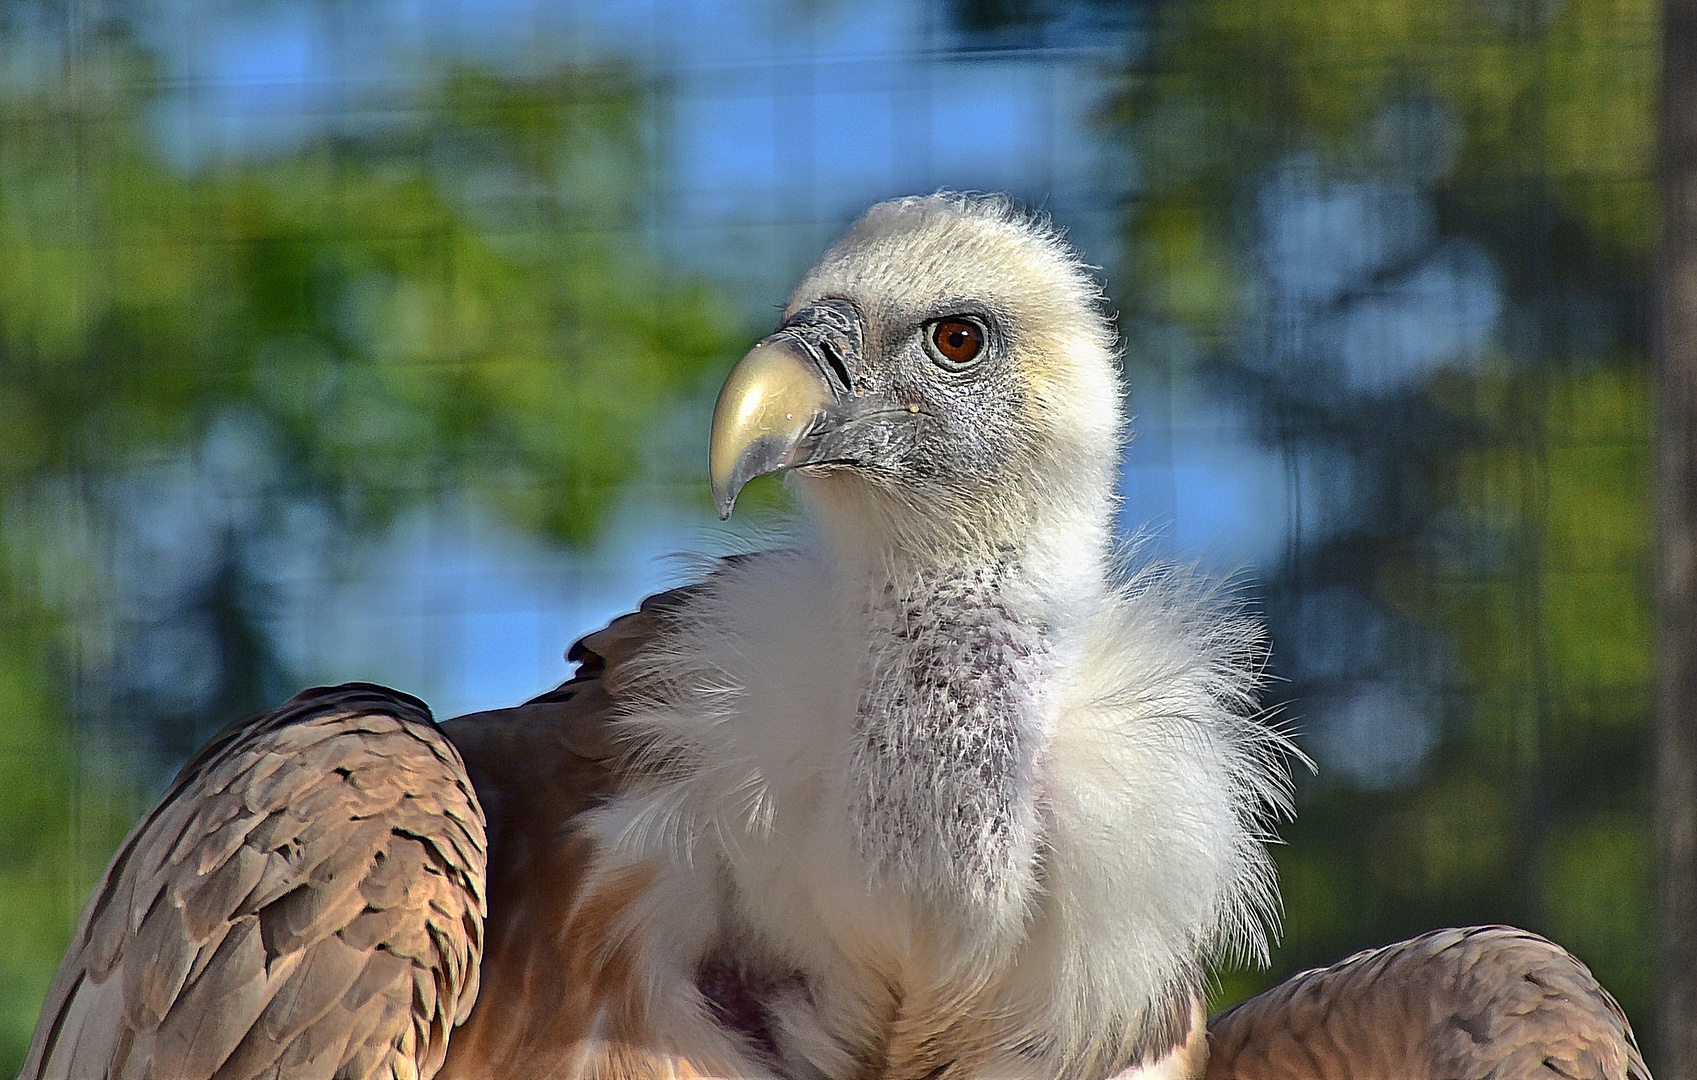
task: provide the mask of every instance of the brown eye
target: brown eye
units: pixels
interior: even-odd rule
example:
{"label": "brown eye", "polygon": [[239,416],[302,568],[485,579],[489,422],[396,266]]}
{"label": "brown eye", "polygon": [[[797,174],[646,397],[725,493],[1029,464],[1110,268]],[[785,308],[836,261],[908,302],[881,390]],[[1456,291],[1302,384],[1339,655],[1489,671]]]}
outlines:
{"label": "brown eye", "polygon": [[984,330],[976,323],[962,319],[944,319],[934,325],[931,336],[932,342],[941,358],[951,366],[964,367],[977,358],[984,345]]}

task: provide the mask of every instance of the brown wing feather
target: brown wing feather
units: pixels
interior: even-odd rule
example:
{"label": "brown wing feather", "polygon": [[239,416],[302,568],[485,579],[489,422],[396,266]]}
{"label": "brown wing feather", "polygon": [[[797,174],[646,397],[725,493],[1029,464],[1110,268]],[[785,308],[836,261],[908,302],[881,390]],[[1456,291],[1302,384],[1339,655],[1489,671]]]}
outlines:
{"label": "brown wing feather", "polygon": [[1546,939],[1524,931],[1499,926],[1436,931],[1405,942],[1357,954],[1329,968],[1304,973],[1212,1020],[1207,1080],[1517,1080],[1521,1079],[1650,1080],[1625,1014],[1580,961]]}
{"label": "brown wing feather", "polygon": [[162,802],[128,837],[91,899],[47,999],[20,1080],[156,1077],[162,1080],[430,1076],[444,1059],[450,1029],[475,1001],[484,909],[485,826],[460,758],[418,700],[373,685],[353,684],[304,692],[277,710],[226,730],[183,770]]}
{"label": "brown wing feather", "polygon": [[595,846],[574,820],[608,796],[615,778],[609,725],[621,684],[621,666],[661,629],[670,615],[697,589],[685,588],[651,597],[639,609],[575,644],[567,656],[580,666],[571,682],[522,706],[450,719],[443,729],[461,750],[490,822],[490,906],[479,1003],[453,1041],[441,1078],[580,1077],[672,1077],[687,1066],[667,1056],[644,1037],[633,957],[605,947],[614,924],[647,887],[647,879],[635,873],[587,883]]}

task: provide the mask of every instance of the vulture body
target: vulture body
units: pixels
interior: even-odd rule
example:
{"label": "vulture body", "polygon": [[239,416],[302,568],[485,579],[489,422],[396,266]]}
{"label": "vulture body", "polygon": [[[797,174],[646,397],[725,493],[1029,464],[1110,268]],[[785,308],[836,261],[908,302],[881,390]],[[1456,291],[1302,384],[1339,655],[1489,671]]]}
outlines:
{"label": "vulture body", "polygon": [[365,684],[313,691],[216,739],[126,842],[90,903],[43,1011],[24,1078],[494,1077],[1154,1078],[1646,1076],[1622,1013],[1579,963],[1542,939],[1500,928],[1442,932],[1304,975],[1204,1025],[1206,965],[1227,955],[1262,959],[1277,900],[1266,842],[1288,804],[1287,739],[1259,719],[1260,624],[1181,571],[1125,565],[1110,538],[1122,424],[1113,337],[1093,280],[1056,233],[998,200],[936,195],[874,206],[801,282],[774,332],[732,371],[715,415],[709,470],[723,515],[750,476],[789,469],[814,525],[793,547],[726,558],[573,647],[574,679],[530,704],[433,724],[421,702]]}

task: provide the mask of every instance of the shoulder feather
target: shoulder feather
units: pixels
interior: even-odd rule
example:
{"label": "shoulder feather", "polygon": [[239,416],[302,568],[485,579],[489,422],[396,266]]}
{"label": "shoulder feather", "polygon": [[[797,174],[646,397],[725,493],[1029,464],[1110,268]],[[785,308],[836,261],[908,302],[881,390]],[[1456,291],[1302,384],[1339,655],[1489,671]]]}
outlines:
{"label": "shoulder feather", "polygon": [[459,1079],[561,1075],[608,1078],[674,1077],[684,1068],[651,1038],[633,945],[621,935],[623,921],[651,884],[641,868],[609,870],[586,816],[616,792],[624,766],[614,722],[631,678],[629,662],[663,634],[702,586],[690,586],[649,597],[639,609],[575,643],[566,655],[579,666],[571,681],[522,705],[460,717],[444,723],[444,730],[460,749],[490,822],[490,910],[479,1003],[454,1039],[441,1077]]}

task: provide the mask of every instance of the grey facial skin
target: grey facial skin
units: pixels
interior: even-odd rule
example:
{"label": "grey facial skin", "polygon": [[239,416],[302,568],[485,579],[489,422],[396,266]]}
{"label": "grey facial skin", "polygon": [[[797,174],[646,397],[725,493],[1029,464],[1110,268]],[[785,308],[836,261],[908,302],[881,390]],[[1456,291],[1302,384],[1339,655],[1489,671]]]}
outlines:
{"label": "grey facial skin", "polygon": [[[964,300],[925,312],[876,311],[869,317],[852,299],[826,298],[800,309],[746,355],[727,380],[715,410],[710,457],[713,492],[721,518],[728,518],[743,484],[756,476],[791,468],[849,468],[884,486],[909,488],[914,496],[943,497],[993,477],[1021,442],[1014,419],[1023,403],[1008,370],[1007,319],[984,304]],[[978,354],[965,363],[952,362],[931,340],[931,329],[944,319],[964,319],[979,328],[984,342]]]}

